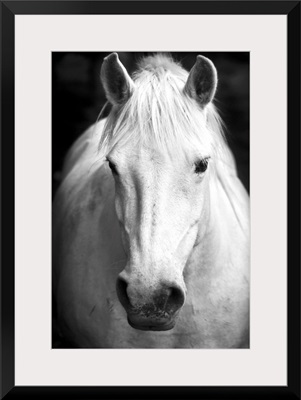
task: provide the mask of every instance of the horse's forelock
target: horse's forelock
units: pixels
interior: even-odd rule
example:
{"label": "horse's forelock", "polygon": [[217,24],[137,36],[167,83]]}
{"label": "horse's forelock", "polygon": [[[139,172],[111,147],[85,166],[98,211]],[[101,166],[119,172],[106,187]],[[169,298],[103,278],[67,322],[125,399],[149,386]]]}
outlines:
{"label": "horse's forelock", "polygon": [[206,118],[194,100],[183,94],[183,87],[189,74],[170,58],[161,54],[153,57],[148,57],[140,61],[138,70],[133,77],[136,84],[136,88],[129,100],[123,106],[113,108],[107,120],[99,146],[105,146],[109,149],[118,145],[122,145],[130,141],[134,146],[145,144],[157,146],[171,154],[183,154],[190,147],[205,155],[208,150],[221,152],[223,147],[223,133],[221,120],[213,104],[209,104],[206,109]]}

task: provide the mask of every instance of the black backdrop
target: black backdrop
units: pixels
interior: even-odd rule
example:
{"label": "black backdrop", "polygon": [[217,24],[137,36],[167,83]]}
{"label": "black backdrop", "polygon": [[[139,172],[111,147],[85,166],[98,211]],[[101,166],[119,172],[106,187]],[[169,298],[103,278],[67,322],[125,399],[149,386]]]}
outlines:
{"label": "black backdrop", "polygon": [[[99,113],[106,100],[100,80],[100,70],[103,58],[110,53],[86,52],[54,52],[52,56],[52,165],[53,177],[52,181],[54,194],[59,182],[59,173],[67,150],[78,136],[88,127],[96,121]],[[228,142],[235,156],[239,175],[247,190],[249,190],[249,52],[204,52],[200,51],[195,53],[170,53],[174,59],[181,62],[184,68],[190,70],[194,63],[197,55],[201,54],[211,59],[217,68],[219,81],[215,102],[226,125]],[[138,59],[151,53],[128,53],[118,52],[121,61],[130,73],[134,71]]]}

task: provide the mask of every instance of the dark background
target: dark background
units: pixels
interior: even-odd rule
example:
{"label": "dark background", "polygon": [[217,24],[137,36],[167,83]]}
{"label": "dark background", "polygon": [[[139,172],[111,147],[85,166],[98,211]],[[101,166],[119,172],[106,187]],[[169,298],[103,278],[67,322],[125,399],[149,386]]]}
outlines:
{"label": "dark background", "polygon": [[[100,80],[100,70],[103,58],[111,53],[85,52],[53,52],[52,57],[52,147],[52,168],[53,174],[52,185],[54,194],[59,183],[61,169],[65,154],[76,138],[87,128],[96,121],[100,111],[106,100]],[[176,61],[180,61],[184,68],[189,71],[194,64],[197,55],[201,54],[211,59],[217,68],[219,80],[215,103],[219,110],[220,114],[226,125],[227,140],[235,156],[239,176],[247,190],[249,191],[249,52],[204,52],[200,51],[195,53],[170,53]],[[130,74],[134,71],[138,60],[143,56],[154,54],[149,52],[128,53],[118,52],[121,61]]]}

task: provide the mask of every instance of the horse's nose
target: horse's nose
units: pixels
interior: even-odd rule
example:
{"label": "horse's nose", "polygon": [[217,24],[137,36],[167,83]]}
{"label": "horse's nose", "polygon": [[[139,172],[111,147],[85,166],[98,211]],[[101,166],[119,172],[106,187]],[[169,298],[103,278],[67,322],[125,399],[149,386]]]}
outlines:
{"label": "horse's nose", "polygon": [[154,303],[158,309],[163,310],[168,313],[171,314],[175,313],[175,312],[183,306],[185,300],[185,296],[183,290],[180,288],[176,286],[173,286],[169,287],[163,287],[161,290],[157,291],[154,297]]}
{"label": "horse's nose", "polygon": [[118,276],[116,284],[117,295],[118,295],[119,300],[124,308],[127,310],[131,308],[131,304],[128,296],[127,291],[128,284],[125,278]]}
{"label": "horse's nose", "polygon": [[165,312],[169,314],[173,314],[182,307],[185,301],[185,295],[183,289],[176,285],[164,285],[162,284],[160,288],[153,291],[150,295],[148,290],[142,287],[131,288],[130,285],[134,287],[134,283],[130,284],[127,279],[119,275],[116,286],[119,299],[124,308],[128,311],[136,309],[142,309],[150,313],[155,312]]}

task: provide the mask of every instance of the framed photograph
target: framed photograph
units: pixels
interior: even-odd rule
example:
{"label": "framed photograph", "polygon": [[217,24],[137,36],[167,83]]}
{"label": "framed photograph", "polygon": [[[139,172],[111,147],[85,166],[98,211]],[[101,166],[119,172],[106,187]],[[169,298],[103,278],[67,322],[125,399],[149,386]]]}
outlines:
{"label": "framed photograph", "polygon": [[7,399],[26,396],[73,398],[123,398],[300,399],[300,1],[294,1],[188,1],[61,1],[1,1],[2,42],[1,47],[1,160],[2,241],[1,288],[1,396]]}

